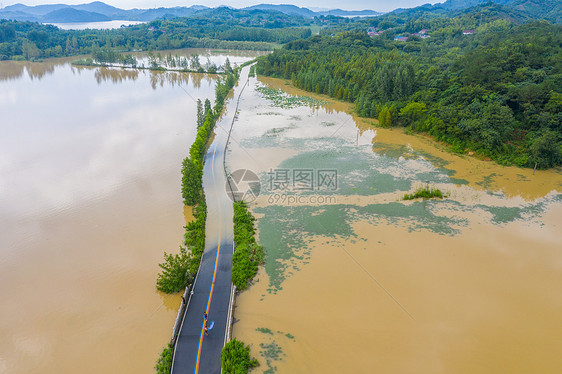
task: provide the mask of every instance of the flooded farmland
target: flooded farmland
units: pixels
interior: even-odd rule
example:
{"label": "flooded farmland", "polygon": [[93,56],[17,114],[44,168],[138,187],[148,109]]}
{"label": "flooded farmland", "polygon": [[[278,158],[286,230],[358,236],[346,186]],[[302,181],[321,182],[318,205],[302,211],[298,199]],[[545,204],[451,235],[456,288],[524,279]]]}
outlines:
{"label": "flooded farmland", "polygon": [[[155,291],[155,280],[164,251],[175,252],[182,241],[185,222],[191,219],[190,211],[183,209],[180,191],[180,166],[196,134],[196,99],[214,99],[215,75],[108,68],[77,68],[69,64],[70,58],[34,63],[0,62],[0,224],[2,228],[0,239],[0,373],[151,373],[160,351],[169,341],[180,302],[180,295],[166,295]],[[199,53],[219,64],[228,56],[233,63],[247,61],[257,54],[184,50],[183,54]]]}
{"label": "flooded farmland", "polygon": [[[453,154],[424,137],[405,134],[400,129],[380,129],[370,121],[351,116],[349,105],[295,90],[281,80],[250,78],[241,100],[226,159],[228,170],[249,169],[262,181],[260,195],[249,204],[258,219],[259,241],[266,249],[267,259],[254,285],[236,298],[234,336],[251,345],[252,353],[261,363],[257,373],[369,372],[392,373],[552,372],[561,366],[562,254],[560,250],[562,213],[562,175],[558,170],[538,171],[508,167]],[[181,296],[160,294],[153,287],[163,251],[176,251],[191,213],[181,207],[180,164],[195,136],[195,99],[213,98],[215,77],[208,75],[107,68],[75,68],[63,59],[39,63],[4,62],[0,63],[0,215],[0,293],[1,373],[115,372],[124,373],[151,373],[159,352],[169,340]],[[442,200],[403,201],[402,196],[425,184],[440,188],[448,197]],[[229,60],[242,63],[250,54],[231,55]],[[224,62],[225,53],[209,58]],[[208,190],[208,198],[223,191]]]}
{"label": "flooded farmland", "polygon": [[[558,170],[538,171],[509,167],[454,154],[424,137],[404,134],[400,129],[379,129],[371,122],[350,116],[349,106],[291,88],[285,81],[252,77],[240,104],[227,160],[230,170],[249,169],[258,174],[261,182],[260,196],[249,204],[258,219],[259,239],[268,256],[255,284],[236,298],[234,336],[250,344],[252,354],[260,360],[259,373],[339,373],[343,372],[414,373],[424,372],[443,373],[551,372],[561,366],[562,298],[559,291],[562,286],[562,175]],[[403,201],[404,194],[426,185],[440,188],[448,197],[442,200]]]}

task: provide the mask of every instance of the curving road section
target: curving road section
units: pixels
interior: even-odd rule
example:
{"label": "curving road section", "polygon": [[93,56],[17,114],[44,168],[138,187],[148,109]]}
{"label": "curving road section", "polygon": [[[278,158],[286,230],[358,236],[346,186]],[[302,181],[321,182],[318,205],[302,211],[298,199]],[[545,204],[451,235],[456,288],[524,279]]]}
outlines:
{"label": "curving road section", "polygon": [[[232,203],[225,190],[226,179],[223,160],[225,147],[228,140],[228,134],[236,112],[237,102],[244,88],[249,72],[249,66],[241,70],[239,83],[234,90],[234,99],[228,101],[225,112],[221,120],[217,122],[215,129],[215,137],[205,156],[204,177],[203,183],[206,195],[208,212],[206,230],[206,247],[197,276],[194,283],[182,321],[175,347],[172,365],[172,374],[203,373],[208,374],[221,374],[221,351],[225,343],[227,331],[227,322],[229,315],[229,307],[232,290],[231,271],[232,271],[233,237],[232,219],[233,215]],[[208,322],[214,321],[214,327],[206,335],[204,331],[205,324],[204,313],[208,313]]]}

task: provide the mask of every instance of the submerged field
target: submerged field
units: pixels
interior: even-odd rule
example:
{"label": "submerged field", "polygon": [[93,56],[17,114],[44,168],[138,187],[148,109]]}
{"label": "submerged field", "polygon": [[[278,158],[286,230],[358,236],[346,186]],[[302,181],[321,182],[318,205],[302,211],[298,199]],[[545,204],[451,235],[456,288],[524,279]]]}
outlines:
{"label": "submerged field", "polygon": [[[532,170],[514,168],[450,154],[426,138],[404,134],[401,130],[385,130],[349,115],[349,106],[295,90],[281,80],[252,78],[242,99],[227,161],[231,170],[250,169],[261,178],[260,196],[249,205],[258,219],[259,237],[268,257],[255,285],[238,297],[235,315],[234,336],[250,344],[261,365],[256,372],[305,373],[376,372],[389,373],[416,372],[508,372],[550,371],[562,364],[556,352],[560,350],[562,300],[557,291],[562,285],[562,252],[558,249],[561,238],[559,223],[562,217],[562,175],[556,171],[541,171],[533,175]],[[403,195],[427,184],[448,194],[447,199],[403,201]],[[336,185],[327,183],[326,175],[336,176]]]}
{"label": "submerged field", "polygon": [[[164,251],[176,253],[183,238],[183,226],[192,218],[190,210],[184,210],[181,195],[181,163],[196,135],[196,98],[214,100],[216,75],[105,68],[78,68],[70,65],[70,58],[35,63],[7,61],[0,62],[0,205],[0,299],[0,373],[150,373],[162,348],[169,342],[181,299],[179,294],[167,295],[156,290],[155,282]],[[193,50],[183,50],[176,53],[205,53],[219,62],[227,57],[239,63],[251,59],[247,54]]]}

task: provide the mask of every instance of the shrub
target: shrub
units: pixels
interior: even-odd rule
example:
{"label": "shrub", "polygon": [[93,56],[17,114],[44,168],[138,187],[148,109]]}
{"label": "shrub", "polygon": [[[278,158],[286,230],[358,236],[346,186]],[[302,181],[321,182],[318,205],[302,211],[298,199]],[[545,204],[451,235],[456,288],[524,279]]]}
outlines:
{"label": "shrub", "polygon": [[233,339],[224,346],[222,350],[221,365],[223,374],[243,374],[248,373],[248,370],[259,365],[257,359],[250,357],[250,350],[249,346],[245,346],[243,342]]}
{"label": "shrub", "polygon": [[172,361],[173,357],[173,348],[172,344],[169,344],[168,346],[163,349],[157,362],[155,367],[157,374],[169,374],[171,370]]}
{"label": "shrub", "polygon": [[437,188],[431,188],[428,186],[424,186],[426,187],[420,187],[411,194],[405,194],[403,198],[405,200],[413,200],[417,198],[429,199],[430,198],[437,198],[441,199],[445,197],[443,193]]}
{"label": "shrub", "polygon": [[248,284],[255,276],[258,270],[258,265],[264,262],[264,251],[263,247],[256,243],[254,223],[255,219],[248,210],[247,205],[241,201],[239,202],[234,202],[234,236],[235,250],[233,258],[232,280],[237,289],[242,290],[246,288]]}

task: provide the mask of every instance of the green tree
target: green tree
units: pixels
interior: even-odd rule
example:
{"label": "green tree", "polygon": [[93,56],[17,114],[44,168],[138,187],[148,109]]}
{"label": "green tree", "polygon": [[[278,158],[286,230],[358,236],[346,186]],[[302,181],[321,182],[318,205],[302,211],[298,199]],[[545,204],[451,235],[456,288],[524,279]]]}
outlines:
{"label": "green tree", "polygon": [[182,165],[182,195],[184,200],[184,204],[192,206],[200,202],[202,194],[202,183],[203,167],[201,162],[198,157],[194,159],[192,157],[184,158]]}
{"label": "green tree", "polygon": [[383,127],[390,127],[392,124],[391,114],[389,108],[385,105],[380,112],[379,115],[378,119],[379,121],[379,125]]}
{"label": "green tree", "polygon": [[157,289],[164,292],[169,293],[179,292],[187,286],[190,278],[189,269],[189,259],[190,257],[184,247],[180,247],[180,252],[177,254],[169,254],[164,251],[164,262],[159,265],[162,270],[162,272],[158,274],[157,282]]}
{"label": "green tree", "polygon": [[38,58],[40,56],[41,52],[37,47],[35,43],[24,39],[22,45],[22,53],[25,58],[30,60]]}
{"label": "green tree", "polygon": [[414,125],[419,121],[421,121],[427,110],[425,103],[413,102],[409,102],[405,107],[400,110],[400,117],[403,122],[403,125],[408,126]]}
{"label": "green tree", "polygon": [[204,123],[205,119],[205,115],[203,107],[203,105],[200,99],[198,99],[197,102],[197,128],[200,128]]}
{"label": "green tree", "polygon": [[209,99],[205,99],[204,106],[204,114],[206,118],[210,113],[212,116],[212,108],[211,103]]}
{"label": "green tree", "polygon": [[202,67],[200,62],[199,55],[195,54],[192,54],[191,57],[190,62],[190,66],[191,70],[195,71],[199,71],[202,70]]}
{"label": "green tree", "polygon": [[539,169],[544,169],[558,165],[562,163],[562,144],[558,141],[558,137],[553,131],[547,130],[542,133],[541,135],[534,139],[530,148],[529,166],[534,167],[535,163]]}
{"label": "green tree", "polygon": [[233,73],[233,70],[229,60],[228,57],[227,57],[224,64],[223,69],[225,73]]}

